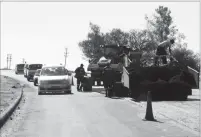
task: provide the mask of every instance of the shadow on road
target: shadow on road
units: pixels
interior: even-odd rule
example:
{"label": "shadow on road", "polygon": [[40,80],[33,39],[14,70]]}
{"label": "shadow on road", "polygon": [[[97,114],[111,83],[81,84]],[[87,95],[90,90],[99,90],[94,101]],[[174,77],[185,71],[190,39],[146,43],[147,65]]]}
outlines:
{"label": "shadow on road", "polygon": [[164,122],[156,120],[156,119],[152,121],[147,120],[145,119],[141,119],[144,121],[151,122],[164,123]]}
{"label": "shadow on road", "polygon": [[188,98],[187,101],[200,101],[200,99],[190,98]]}
{"label": "shadow on road", "polygon": [[[170,102],[174,101],[175,103],[175,101],[182,102],[195,101],[200,101],[200,99],[194,99],[190,98],[192,99],[182,100],[170,99],[166,100],[168,99],[154,100],[151,101],[153,102],[164,102],[162,101]],[[146,102],[147,100],[146,99],[142,100],[131,99],[132,101],[137,102]]]}
{"label": "shadow on road", "polygon": [[73,95],[75,93],[41,93],[43,94],[39,94],[42,95]]}

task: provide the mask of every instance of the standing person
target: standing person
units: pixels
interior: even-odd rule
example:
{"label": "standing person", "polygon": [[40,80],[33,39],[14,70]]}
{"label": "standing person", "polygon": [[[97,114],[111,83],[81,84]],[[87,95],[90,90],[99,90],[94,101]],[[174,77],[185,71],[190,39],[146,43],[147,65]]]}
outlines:
{"label": "standing person", "polygon": [[80,67],[79,67],[75,70],[76,76],[75,74],[75,78],[77,78],[77,89],[78,91],[82,90],[82,86],[83,88],[82,84],[84,79],[85,74],[86,74],[85,70],[83,66],[85,65],[81,64]]}
{"label": "standing person", "polygon": [[113,69],[111,68],[110,64],[106,64],[108,65],[105,67],[104,66],[103,75],[103,81],[104,87],[106,90],[106,95],[104,96],[108,97],[111,97],[111,92],[113,92],[112,88],[113,88],[115,81],[115,73]]}
{"label": "standing person", "polygon": [[[156,55],[159,56],[163,55],[165,56],[162,56],[162,58],[163,64],[167,64],[167,60],[165,55],[167,55],[168,55],[167,50],[168,48],[169,50],[169,55],[171,55],[171,48],[172,44],[176,43],[175,42],[173,38],[169,39],[160,43],[157,48]],[[158,61],[158,57],[155,59],[155,65],[156,65]]]}

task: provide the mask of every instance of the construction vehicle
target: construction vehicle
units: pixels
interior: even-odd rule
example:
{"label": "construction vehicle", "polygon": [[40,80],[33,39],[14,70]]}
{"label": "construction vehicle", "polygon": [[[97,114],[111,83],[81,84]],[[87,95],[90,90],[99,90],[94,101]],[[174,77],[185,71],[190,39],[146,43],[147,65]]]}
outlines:
{"label": "construction vehicle", "polygon": [[145,96],[148,91],[152,91],[152,96],[154,100],[166,99],[187,100],[188,95],[192,95],[192,87],[196,84],[195,80],[189,71],[187,66],[181,64],[177,61],[171,56],[167,56],[168,62],[166,65],[162,64],[161,57],[159,56],[157,57],[159,61],[156,65],[155,62],[155,57],[143,59],[142,52],[137,52],[131,49],[127,48],[122,48],[122,46],[114,45],[105,45],[103,49],[104,49],[104,57],[107,58],[103,61],[107,62],[107,63],[100,63],[98,66],[98,63],[94,64],[93,63],[89,65],[88,70],[91,70],[92,73],[99,72],[91,75],[94,80],[103,80],[103,75],[104,67],[109,63],[111,67],[116,73],[115,82],[111,90],[118,96],[130,96],[135,99],[138,100],[141,95],[145,93]]}
{"label": "construction vehicle", "polygon": [[105,45],[102,47],[104,54],[104,56],[100,58],[99,59],[95,58],[91,60],[90,61],[88,66],[87,71],[91,71],[91,77],[93,82],[93,86],[103,86],[103,79],[102,75],[104,67],[109,63],[114,70],[115,71],[122,71],[122,65],[119,60],[120,59],[117,54],[118,53],[120,52],[118,45]]}

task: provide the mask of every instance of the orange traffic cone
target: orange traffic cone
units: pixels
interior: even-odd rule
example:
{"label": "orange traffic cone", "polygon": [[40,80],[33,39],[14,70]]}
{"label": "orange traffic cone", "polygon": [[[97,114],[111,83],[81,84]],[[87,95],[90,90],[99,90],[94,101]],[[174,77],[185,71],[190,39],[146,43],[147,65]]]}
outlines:
{"label": "orange traffic cone", "polygon": [[153,114],[152,107],[152,102],[151,91],[148,91],[147,98],[147,106],[146,111],[145,120],[151,121],[155,121]]}
{"label": "orange traffic cone", "polygon": [[72,84],[70,85],[74,86],[74,82],[73,77],[72,75]]}

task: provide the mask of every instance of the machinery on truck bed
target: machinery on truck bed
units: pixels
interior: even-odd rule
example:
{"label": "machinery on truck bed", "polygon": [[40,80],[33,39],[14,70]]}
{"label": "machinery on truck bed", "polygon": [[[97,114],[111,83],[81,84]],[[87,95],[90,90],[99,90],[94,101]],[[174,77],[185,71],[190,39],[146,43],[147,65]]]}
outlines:
{"label": "machinery on truck bed", "polygon": [[[119,49],[118,45],[106,45],[102,47],[104,54],[104,56],[99,59],[95,58],[91,60],[89,65],[88,66],[87,71],[91,71],[91,77],[93,82],[93,86],[99,86],[103,85],[100,83],[103,82],[103,78],[102,75],[104,67],[109,63],[114,70],[114,71],[118,71],[118,72],[122,71],[122,64],[120,62],[120,57],[117,55],[120,51],[120,47]],[[97,82],[97,85],[94,83]]]}
{"label": "machinery on truck bed", "polygon": [[[105,66],[109,63],[112,68],[116,73],[115,82],[112,87],[111,92],[115,92],[116,96],[124,96],[128,95],[137,100],[141,94],[145,94],[149,91],[152,91],[152,95],[153,99],[178,99],[183,100],[187,99],[188,95],[192,95],[192,87],[196,85],[195,80],[188,70],[188,67],[183,65],[178,62],[171,56],[167,56],[168,60],[168,64],[164,65],[160,61],[160,56],[159,61],[157,65],[155,63],[155,58],[149,58],[143,59],[141,52],[137,52],[131,49],[123,48],[117,45],[106,45],[103,47],[105,58],[102,62],[101,60],[91,63],[88,67],[88,70],[91,71],[91,77],[95,80],[103,81],[103,72]],[[105,76],[104,77],[108,78],[111,76]],[[127,50],[125,53],[125,49]],[[102,63],[105,61],[106,63]]]}

